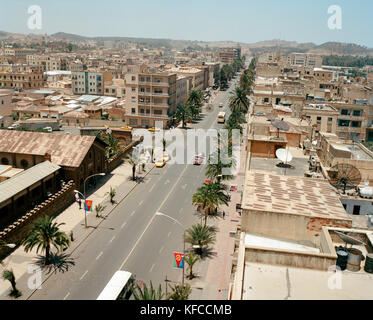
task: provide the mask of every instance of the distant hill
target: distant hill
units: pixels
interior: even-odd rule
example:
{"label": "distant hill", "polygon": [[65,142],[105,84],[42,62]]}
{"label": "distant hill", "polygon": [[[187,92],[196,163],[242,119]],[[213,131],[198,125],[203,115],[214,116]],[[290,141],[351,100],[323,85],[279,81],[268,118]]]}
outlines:
{"label": "distant hill", "polygon": [[[120,37],[88,37],[69,33],[59,32],[48,36],[50,39],[59,40],[65,40],[71,42],[79,42],[94,41],[98,42],[111,41],[117,41],[131,43],[136,43],[155,48],[166,47],[166,48],[189,49],[215,48],[236,46],[238,44],[242,47],[243,51],[248,51],[255,53],[274,51],[280,51],[281,53],[300,52],[304,52],[315,53],[325,55],[348,55],[373,56],[373,49],[363,46],[351,43],[329,42],[318,45],[311,43],[299,43],[295,41],[288,41],[276,39],[272,40],[267,40],[254,43],[240,43],[232,41],[204,41],[182,40],[177,40],[160,38]],[[42,37],[42,35],[24,35],[0,31],[0,39],[22,39],[22,37],[35,38]]]}

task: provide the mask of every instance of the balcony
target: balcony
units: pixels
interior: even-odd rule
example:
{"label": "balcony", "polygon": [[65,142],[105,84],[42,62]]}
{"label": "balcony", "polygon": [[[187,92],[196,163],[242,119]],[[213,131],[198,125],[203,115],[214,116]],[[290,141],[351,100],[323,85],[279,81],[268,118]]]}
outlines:
{"label": "balcony", "polygon": [[170,85],[168,82],[157,82],[153,81],[151,84],[154,86],[158,86],[167,87]]}

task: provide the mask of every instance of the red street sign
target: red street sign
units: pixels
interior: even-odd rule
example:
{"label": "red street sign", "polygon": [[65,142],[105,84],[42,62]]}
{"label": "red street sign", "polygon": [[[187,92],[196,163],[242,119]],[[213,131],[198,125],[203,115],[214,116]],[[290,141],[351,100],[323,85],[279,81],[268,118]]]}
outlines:
{"label": "red street sign", "polygon": [[85,203],[85,210],[88,211],[92,211],[92,202],[94,201],[90,200],[86,200]]}

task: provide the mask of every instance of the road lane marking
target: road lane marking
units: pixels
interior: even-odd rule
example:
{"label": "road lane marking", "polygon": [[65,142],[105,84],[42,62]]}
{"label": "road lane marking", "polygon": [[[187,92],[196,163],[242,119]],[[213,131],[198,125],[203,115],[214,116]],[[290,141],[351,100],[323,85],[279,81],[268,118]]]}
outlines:
{"label": "road lane marking", "polygon": [[102,250],[100,253],[96,258],[97,261],[101,256],[102,256],[103,252]]}
{"label": "road lane marking", "polygon": [[169,238],[171,234],[171,230],[168,234],[168,236]]}
{"label": "road lane marking", "polygon": [[135,212],[136,211],[132,211],[131,216],[133,216]]}
{"label": "road lane marking", "polygon": [[149,192],[150,192],[154,189],[155,185],[155,184],[150,188]]}
{"label": "road lane marking", "polygon": [[162,246],[159,251],[160,254],[163,250],[165,248],[163,247],[165,246]]}
{"label": "road lane marking", "polygon": [[184,208],[180,208],[179,211],[179,213],[181,213],[183,209]]}
{"label": "road lane marking", "polygon": [[88,270],[86,270],[84,274],[80,277],[80,280],[82,280],[88,272]]}
{"label": "road lane marking", "polygon": [[128,222],[124,222],[121,226],[121,229],[125,228],[124,227],[127,223]]}
{"label": "road lane marking", "polygon": [[142,205],[144,201],[142,199],[139,203],[139,205]]}
{"label": "road lane marking", "polygon": [[149,272],[152,272],[153,268],[154,268],[155,264],[153,264],[152,267],[151,267]]}
{"label": "road lane marking", "polygon": [[166,180],[164,184],[165,184],[165,185],[170,183],[170,180]]}
{"label": "road lane marking", "polygon": [[109,242],[110,243],[114,240],[116,236],[114,235]]}
{"label": "road lane marking", "polygon": [[69,291],[63,299],[64,300],[68,299],[67,298],[70,294],[70,293]]}

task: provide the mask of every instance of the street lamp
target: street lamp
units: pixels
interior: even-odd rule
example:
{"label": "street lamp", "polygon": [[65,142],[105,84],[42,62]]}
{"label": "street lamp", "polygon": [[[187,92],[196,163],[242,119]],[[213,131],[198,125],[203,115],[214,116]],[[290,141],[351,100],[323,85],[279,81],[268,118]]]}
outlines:
{"label": "street lamp", "polygon": [[85,184],[88,179],[95,176],[105,176],[105,173],[97,173],[99,174],[94,174],[90,176],[87,177],[84,181],[84,198],[86,193],[85,192]]}
{"label": "street lamp", "polygon": [[4,247],[15,248],[16,246],[16,244],[11,243],[9,244],[0,244],[0,247]]}
{"label": "street lamp", "polygon": [[184,261],[183,262],[182,279],[182,284],[184,287],[184,279],[185,261],[185,232],[186,230],[183,224],[182,224],[177,220],[167,215],[160,212],[156,212],[155,216],[163,216],[177,223],[183,230],[183,257]]}

